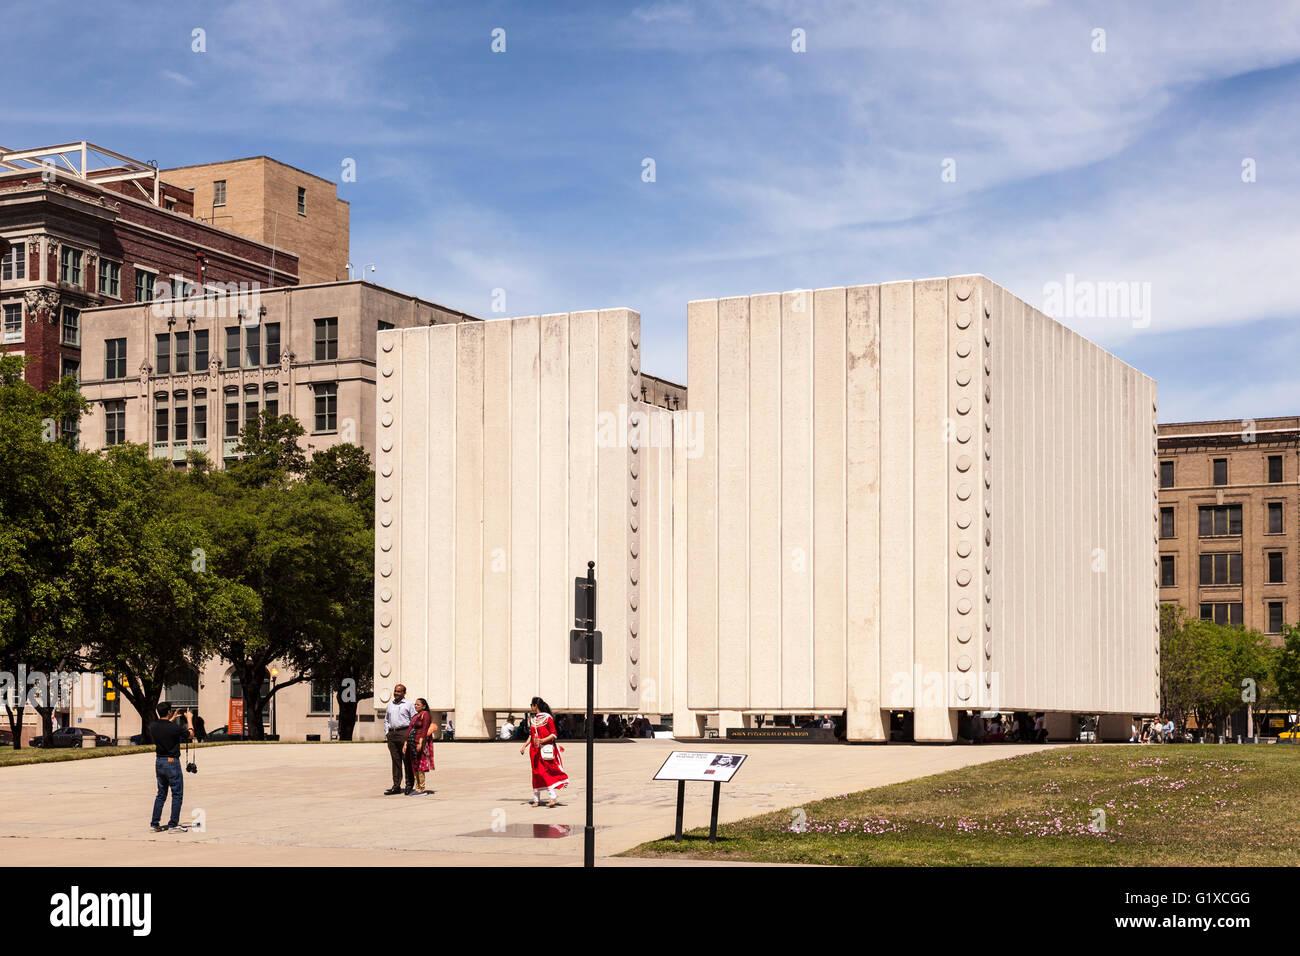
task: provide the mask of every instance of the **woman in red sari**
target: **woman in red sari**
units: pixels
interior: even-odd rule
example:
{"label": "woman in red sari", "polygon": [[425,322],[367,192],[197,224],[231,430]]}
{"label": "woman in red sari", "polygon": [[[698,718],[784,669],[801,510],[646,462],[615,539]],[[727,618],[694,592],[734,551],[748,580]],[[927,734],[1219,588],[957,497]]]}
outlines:
{"label": "woman in red sari", "polygon": [[557,791],[567,785],[568,778],[563,768],[555,721],[546,702],[541,697],[534,697],[530,703],[532,714],[529,720],[529,742],[520,750],[521,756],[527,748],[529,752],[532,774],[533,797],[529,806],[536,807],[541,805],[542,794],[545,790],[549,797],[548,807],[555,807],[557,803]]}

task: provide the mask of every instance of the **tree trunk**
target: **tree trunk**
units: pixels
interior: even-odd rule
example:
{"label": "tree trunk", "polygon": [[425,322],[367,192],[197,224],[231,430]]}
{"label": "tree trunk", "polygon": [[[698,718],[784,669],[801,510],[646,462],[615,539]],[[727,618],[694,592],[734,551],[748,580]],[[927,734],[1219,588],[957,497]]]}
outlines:
{"label": "tree trunk", "polygon": [[42,725],[42,746],[46,748],[50,748],[52,741],[54,707],[46,705],[36,705],[35,709],[40,717]]}
{"label": "tree trunk", "polygon": [[338,731],[340,740],[352,741],[357,715],[356,693],[349,694],[353,699],[349,701],[345,701],[342,683],[336,689],[336,699],[338,703]]}
{"label": "tree trunk", "polygon": [[12,736],[12,745],[13,749],[17,750],[21,749],[22,744],[21,739],[22,715],[25,708],[20,704],[15,708],[10,707],[6,700],[5,708]]}

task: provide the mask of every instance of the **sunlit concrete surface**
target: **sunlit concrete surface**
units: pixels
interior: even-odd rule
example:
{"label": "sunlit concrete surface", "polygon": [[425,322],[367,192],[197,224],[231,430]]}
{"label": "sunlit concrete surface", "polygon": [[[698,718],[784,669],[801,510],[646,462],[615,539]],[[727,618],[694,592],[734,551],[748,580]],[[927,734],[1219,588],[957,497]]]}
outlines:
{"label": "sunlit concrete surface", "polygon": [[[437,746],[432,797],[384,796],[390,781],[388,750],[379,744],[254,744],[204,749],[196,754],[200,773],[186,775],[183,823],[202,810],[206,830],[156,835],[148,827],[154,796],[153,756],[146,754],[0,768],[0,852],[10,866],[175,865],[518,865],[582,865],[585,790],[584,745],[568,741],[564,755],[572,782],[556,809],[527,807],[531,793],[527,759],[511,743],[450,743]],[[771,810],[1043,749],[1036,746],[914,746],[755,745],[744,748],[644,740],[596,745],[597,864],[625,863],[609,856],[673,832],[676,784],[650,780],[671,750],[729,750],[750,755],[732,783],[724,785],[719,818],[723,823]],[[559,839],[465,834],[537,822],[572,826],[574,835]],[[706,784],[687,784],[685,827],[707,826],[712,788]]]}

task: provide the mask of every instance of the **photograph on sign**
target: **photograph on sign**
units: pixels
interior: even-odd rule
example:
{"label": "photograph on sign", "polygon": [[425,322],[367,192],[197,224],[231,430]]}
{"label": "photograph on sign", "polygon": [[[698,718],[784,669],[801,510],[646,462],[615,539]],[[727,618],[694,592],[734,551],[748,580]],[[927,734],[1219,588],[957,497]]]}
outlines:
{"label": "photograph on sign", "polygon": [[729,782],[746,759],[746,755],[704,752],[679,752],[675,751],[670,754],[653,779],[658,780],[679,780],[717,782]]}

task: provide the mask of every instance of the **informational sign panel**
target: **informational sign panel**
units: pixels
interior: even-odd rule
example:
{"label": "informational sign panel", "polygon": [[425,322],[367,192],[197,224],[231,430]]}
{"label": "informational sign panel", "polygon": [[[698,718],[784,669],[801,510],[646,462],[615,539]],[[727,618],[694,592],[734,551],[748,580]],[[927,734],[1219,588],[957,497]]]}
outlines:
{"label": "informational sign panel", "polygon": [[244,733],[243,718],[244,702],[242,698],[239,699],[231,699],[229,703],[228,733],[232,735]]}
{"label": "informational sign panel", "polygon": [[746,755],[708,752],[681,752],[675,751],[670,754],[653,779],[658,780],[699,781],[724,783],[729,782],[746,759]]}
{"label": "informational sign panel", "polygon": [[603,636],[601,631],[570,630],[570,663],[577,664],[584,664],[590,662],[597,665],[601,664],[603,660]]}

